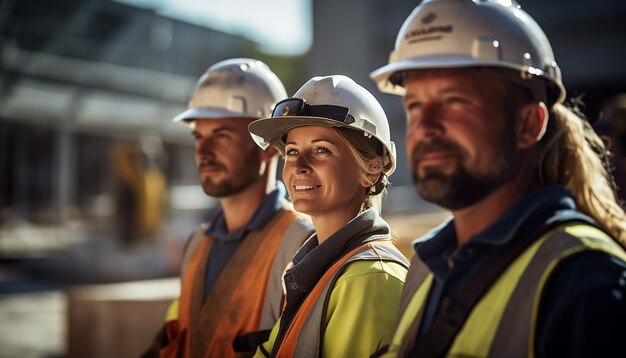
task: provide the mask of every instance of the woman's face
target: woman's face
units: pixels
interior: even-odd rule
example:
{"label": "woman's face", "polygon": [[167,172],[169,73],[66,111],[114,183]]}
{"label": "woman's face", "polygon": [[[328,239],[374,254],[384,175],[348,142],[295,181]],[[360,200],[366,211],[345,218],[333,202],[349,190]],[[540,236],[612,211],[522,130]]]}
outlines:
{"label": "woman's face", "polygon": [[339,217],[350,219],[357,215],[365,198],[367,184],[361,175],[361,170],[346,143],[340,138],[335,129],[319,126],[307,126],[292,129],[288,132],[285,150],[285,162],[283,177],[291,199],[297,211],[313,216],[320,216],[335,215]]}

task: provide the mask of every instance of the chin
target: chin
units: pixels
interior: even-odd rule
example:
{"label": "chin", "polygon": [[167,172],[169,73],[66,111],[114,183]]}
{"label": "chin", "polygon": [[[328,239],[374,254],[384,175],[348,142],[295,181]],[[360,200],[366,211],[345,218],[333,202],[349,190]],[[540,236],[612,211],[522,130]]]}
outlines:
{"label": "chin", "polygon": [[313,215],[316,211],[315,208],[319,206],[312,202],[307,200],[296,200],[294,201],[293,202],[293,206],[295,210],[301,213],[309,215]]}

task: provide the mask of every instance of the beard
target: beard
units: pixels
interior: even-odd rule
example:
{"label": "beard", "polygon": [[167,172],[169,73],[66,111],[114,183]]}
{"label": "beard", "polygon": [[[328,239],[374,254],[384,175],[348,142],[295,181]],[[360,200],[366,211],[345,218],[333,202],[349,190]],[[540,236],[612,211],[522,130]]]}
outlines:
{"label": "beard", "polygon": [[[412,162],[412,178],[418,193],[426,200],[451,210],[459,210],[473,205],[507,182],[515,175],[518,161],[514,139],[503,136],[495,146],[494,155],[487,168],[469,168],[467,164],[467,156],[463,150],[453,142],[437,139],[427,143],[421,142],[416,145],[412,152],[411,158]],[[421,156],[434,151],[445,151],[457,157],[458,162],[453,173],[449,174],[444,173],[436,166],[420,166]]]}
{"label": "beard", "polygon": [[206,195],[217,198],[232,196],[245,190],[259,179],[259,174],[261,162],[259,153],[253,149],[246,155],[245,159],[240,162],[235,162],[233,166],[229,168],[222,162],[215,160],[209,160],[201,162],[197,167],[200,169],[205,166],[212,166],[217,168],[227,174],[224,178],[218,181],[214,178],[210,176],[203,178],[201,185]]}

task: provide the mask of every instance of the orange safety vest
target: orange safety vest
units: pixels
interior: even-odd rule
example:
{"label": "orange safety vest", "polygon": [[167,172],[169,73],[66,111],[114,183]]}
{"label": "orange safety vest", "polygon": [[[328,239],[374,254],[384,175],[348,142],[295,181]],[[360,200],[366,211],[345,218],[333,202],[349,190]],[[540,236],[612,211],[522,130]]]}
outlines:
{"label": "orange safety vest", "polygon": [[[362,245],[352,250],[337,261],[326,271],[306,298],[294,316],[281,342],[274,342],[280,345],[276,354],[276,358],[290,358],[296,356],[315,356],[318,347],[320,327],[323,317],[313,317],[312,312],[323,312],[317,306],[322,305],[332,291],[331,285],[335,282],[334,278],[342,273],[348,264],[358,260],[368,260],[375,259],[396,262],[408,268],[408,263],[400,253],[394,254],[395,248],[391,241],[374,241]],[[385,250],[389,247],[393,250]],[[320,300],[321,296],[326,298]]]}
{"label": "orange safety vest", "polygon": [[234,351],[233,342],[235,338],[258,330],[267,285],[273,261],[288,226],[299,217],[295,212],[283,209],[268,222],[262,230],[250,232],[235,253],[219,276],[208,297],[204,300],[205,269],[213,240],[208,235],[198,244],[183,273],[179,303],[178,320],[168,322],[166,328],[168,344],[160,349],[160,354],[163,358],[186,357],[217,357],[224,358],[242,356]]}

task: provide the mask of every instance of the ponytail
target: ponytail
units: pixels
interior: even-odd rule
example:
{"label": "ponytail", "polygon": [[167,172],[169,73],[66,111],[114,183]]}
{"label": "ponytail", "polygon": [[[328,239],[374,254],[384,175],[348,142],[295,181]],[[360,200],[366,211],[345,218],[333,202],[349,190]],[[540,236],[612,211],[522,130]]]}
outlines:
{"label": "ponytail", "polygon": [[610,153],[602,140],[575,107],[569,108],[561,104],[557,104],[552,107],[551,117],[546,134],[542,141],[542,150],[540,158],[539,174],[542,185],[563,185],[573,191],[576,203],[580,211],[596,220],[602,229],[611,235],[619,243],[626,248],[626,215],[616,196],[615,183],[610,172],[609,157]]}

